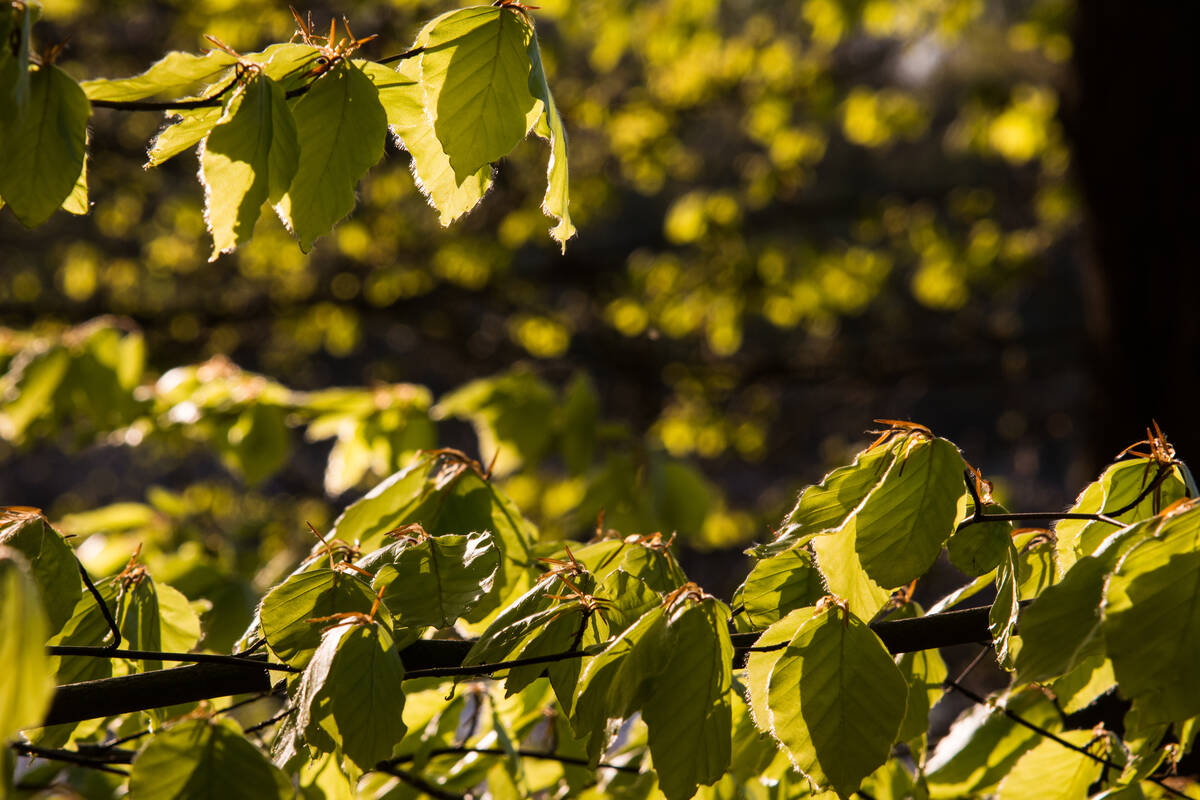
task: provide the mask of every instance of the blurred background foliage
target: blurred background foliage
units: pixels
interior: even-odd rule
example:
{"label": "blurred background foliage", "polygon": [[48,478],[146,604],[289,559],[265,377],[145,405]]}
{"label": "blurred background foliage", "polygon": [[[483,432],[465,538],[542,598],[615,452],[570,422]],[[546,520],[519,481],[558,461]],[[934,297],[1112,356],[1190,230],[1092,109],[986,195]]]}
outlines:
{"label": "blurred background foliage", "polygon": [[[309,545],[303,521],[325,526],[341,507],[423,447],[454,446],[480,458],[547,538],[587,536],[603,508],[609,525],[628,532],[679,531],[689,572],[718,590],[735,549],[768,535],[803,486],[852,456],[874,417],[919,419],[954,441],[1023,508],[1061,505],[1095,472],[1080,414],[1088,395],[1079,258],[1082,214],[1061,109],[1074,57],[1069,0],[649,0],[605,3],[543,0],[535,18],[552,85],[570,137],[572,215],[580,231],[560,258],[540,209],[546,152],[527,141],[508,158],[490,195],[472,216],[444,230],[413,184],[406,155],[393,147],[360,185],[358,209],[306,256],[268,214],[247,246],[210,264],[194,153],[144,171],[146,144],[163,123],[161,114],[94,111],[88,172],[93,210],[83,219],[60,214],[33,232],[0,213],[0,366],[6,371],[0,498],[42,507],[85,540],[79,549],[98,570],[120,565],[136,538],[151,537],[168,572],[211,562],[212,571],[162,576],[193,597],[230,570],[269,587]],[[292,14],[276,0],[47,1],[39,40],[70,42],[60,64],[79,79],[133,75],[170,49],[199,50],[205,33],[251,50],[292,35]],[[316,19],[347,15],[357,35],[379,33],[365,57],[393,56],[446,4],[397,1],[314,5]],[[38,366],[54,385],[24,411],[11,403]],[[1131,419],[1118,438],[1133,441],[1145,420]]]}

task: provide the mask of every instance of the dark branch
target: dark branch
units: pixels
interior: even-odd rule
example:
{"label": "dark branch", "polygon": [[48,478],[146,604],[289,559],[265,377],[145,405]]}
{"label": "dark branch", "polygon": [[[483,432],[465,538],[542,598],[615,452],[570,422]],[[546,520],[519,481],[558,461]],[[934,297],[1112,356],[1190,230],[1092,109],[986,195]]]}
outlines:
{"label": "dark branch", "polygon": [[60,656],[123,658],[138,660],[224,664],[238,666],[245,666],[252,669],[262,669],[297,673],[303,671],[286,664],[269,663],[260,659],[231,655],[196,653],[182,653],[147,650],[117,649],[108,647],[76,646],[60,646],[46,647],[48,655]]}
{"label": "dark branch", "polygon": [[[272,691],[272,682],[265,661],[225,656],[215,663],[200,663],[189,666],[59,686],[44,724],[58,724],[231,695]],[[987,606],[909,619],[878,622],[870,625],[891,653],[901,653],[969,643],[990,642]],[[462,663],[474,642],[446,640],[419,640],[401,652],[407,678],[488,675],[498,670],[536,663],[546,663],[583,656],[581,651],[466,667]],[[731,636],[735,647],[734,664],[740,668],[759,633],[741,633]]]}
{"label": "dark branch", "polygon": [[120,646],[122,637],[119,627],[116,623],[109,608],[88,574],[82,563],[76,558],[77,563],[82,580],[97,604],[113,636],[113,640],[108,644],[96,649],[106,650],[110,653]]}
{"label": "dark branch", "polygon": [[[558,763],[591,767],[587,758],[516,748],[515,753],[518,757],[554,761]],[[427,756],[462,754],[477,754],[503,756],[509,756],[509,751],[499,748],[476,748],[460,746],[434,748],[428,751]],[[596,767],[637,774],[641,771],[637,766],[615,764],[602,762]],[[417,757],[413,754],[390,759],[385,765],[394,766],[411,762]]]}

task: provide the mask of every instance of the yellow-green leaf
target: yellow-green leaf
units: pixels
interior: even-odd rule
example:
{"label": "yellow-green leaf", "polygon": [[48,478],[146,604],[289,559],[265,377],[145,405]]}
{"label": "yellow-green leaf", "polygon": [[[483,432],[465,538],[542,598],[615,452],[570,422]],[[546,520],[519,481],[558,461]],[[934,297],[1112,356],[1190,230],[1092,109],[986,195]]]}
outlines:
{"label": "yellow-green leaf", "polygon": [[236,62],[236,58],[220,50],[213,50],[202,54],[170,52],[139,75],[121,79],[97,79],[84,82],[82,86],[89,100],[122,101],[134,101],[161,95],[173,98],[177,98],[202,85],[213,81],[227,73]]}
{"label": "yellow-green leaf", "polygon": [[0,681],[0,745],[12,737],[18,730],[39,725],[47,709],[55,687],[53,675],[45,648],[49,627],[37,586],[30,576],[28,562],[14,550],[0,545],[0,664],[4,664],[4,679]]}
{"label": "yellow-green leaf", "polygon": [[538,42],[535,35],[529,43],[529,59],[531,63],[530,86],[532,93],[542,104],[544,110],[534,129],[536,133],[550,142],[550,152],[547,170],[547,190],[541,207],[547,215],[557,218],[558,222],[550,231],[552,238],[559,242],[564,253],[567,240],[577,233],[569,215],[569,189],[567,155],[567,140],[562,120],[549,88],[541,58]]}

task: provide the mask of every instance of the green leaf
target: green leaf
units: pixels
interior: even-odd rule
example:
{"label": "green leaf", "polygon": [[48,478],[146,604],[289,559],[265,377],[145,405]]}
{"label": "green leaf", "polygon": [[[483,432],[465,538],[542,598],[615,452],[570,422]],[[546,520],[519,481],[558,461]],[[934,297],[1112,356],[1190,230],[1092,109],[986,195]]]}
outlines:
{"label": "green leaf", "polygon": [[550,153],[547,171],[547,189],[542,205],[543,212],[555,218],[559,221],[550,231],[552,238],[559,242],[564,253],[567,240],[577,233],[569,214],[569,190],[566,136],[562,120],[550,91],[542,62],[537,37],[532,36],[528,48],[531,67],[529,83],[532,94],[541,102],[544,109],[534,129],[536,133],[550,142]]}
{"label": "green leaf", "polygon": [[600,403],[594,384],[587,374],[581,371],[575,374],[565,391],[563,406],[564,412],[562,443],[562,453],[568,469],[574,475],[582,474],[592,466],[596,442]]}
{"label": "green leaf", "polygon": [[263,633],[272,651],[282,660],[295,666],[303,666],[312,656],[321,642],[322,623],[309,623],[310,619],[346,612],[368,612],[376,599],[368,587],[356,577],[325,568],[295,574],[273,589],[263,600],[259,614]]}
{"label": "green leaf", "polygon": [[[92,595],[87,593],[81,595],[71,616],[58,632],[49,640],[48,645],[87,646],[99,646],[111,643],[110,627]],[[58,684],[74,683],[108,677],[113,674],[113,661],[108,659],[79,656],[62,657],[54,655],[50,662],[50,672],[55,675]],[[119,583],[110,579],[96,583],[96,588],[110,611],[115,611]]]}
{"label": "green leaf", "polygon": [[[445,227],[476,207],[492,185],[493,167],[488,163],[461,179],[457,177],[434,131],[434,124],[424,111],[424,90],[420,82],[420,61],[412,57],[401,62],[396,72],[387,71],[391,77],[386,79],[374,69],[366,70],[380,90],[380,99],[385,109],[391,130],[412,158],[411,167],[417,187],[439,214],[439,222]],[[423,46],[424,31],[418,37],[414,47]]]}
{"label": "green leaf", "polygon": [[213,235],[214,245],[210,261],[248,239],[266,201],[277,202],[287,190],[299,166],[299,149],[296,126],[282,88],[265,75],[259,74],[247,82],[230,101],[223,118],[207,137],[202,147],[200,178],[206,193],[206,221]]}
{"label": "green leaf", "polygon": [[1013,653],[1012,646],[1020,610],[1017,576],[1016,553],[1015,547],[1010,546],[1008,556],[999,569],[996,579],[996,595],[989,612],[989,629],[1000,666],[1007,670],[1012,668]]}
{"label": "green leaf", "polygon": [[70,353],[62,346],[55,345],[30,348],[24,351],[10,364],[8,372],[0,379],[1,396],[7,401],[0,408],[0,436],[7,440],[19,443],[24,440],[26,432],[31,424],[41,417],[53,412],[56,396],[70,366]]}
{"label": "green leaf", "polygon": [[[1051,740],[1043,739],[1033,749],[1021,756],[1009,774],[1000,782],[997,800],[1024,800],[1035,797],[1041,800],[1073,800],[1087,796],[1088,789],[1100,776],[1103,765],[1098,761]],[[1058,736],[1080,747],[1088,745],[1096,737],[1092,731],[1064,731]]]}
{"label": "green leaf", "polygon": [[[6,546],[21,553],[29,564],[32,577],[38,586],[48,618],[51,633],[57,632],[72,615],[82,591],[79,568],[73,552],[62,536],[49,525],[44,517],[39,514],[17,518],[0,527],[0,546]],[[0,525],[4,521],[0,515]]]}
{"label": "green leaf", "polygon": [[82,86],[89,100],[124,101],[135,101],[157,96],[176,98],[186,95],[192,90],[216,80],[227,73],[236,62],[236,58],[220,50],[213,50],[203,54],[194,54],[175,51],[169,53],[139,75],[121,79],[97,79],[84,82]]}
{"label": "green leaf", "polygon": [[179,723],[153,736],[134,759],[129,786],[130,795],[143,800],[263,800],[292,797],[294,793],[286,776],[268,760],[264,753],[248,741],[234,722],[227,719],[191,719]]}
{"label": "green leaf", "polygon": [[[90,115],[90,105],[81,88],[67,73],[52,64],[35,69],[29,76],[30,88],[29,102],[23,112],[8,115],[15,119],[14,123],[0,126],[0,195],[24,226],[33,227],[45,221],[73,192],[84,165],[87,121]],[[0,118],[7,115],[0,108]]]}
{"label": "green leaf", "polygon": [[194,146],[204,139],[220,121],[224,110],[220,107],[205,107],[197,109],[174,112],[168,115],[170,124],[157,134],[150,147],[146,167],[158,166],[178,154]]}
{"label": "green leaf", "polygon": [[499,553],[490,533],[473,533],[466,535],[446,535],[430,538],[400,549],[392,562],[379,565],[363,564],[367,569],[376,569],[373,588],[385,587],[383,598],[389,609],[396,615],[397,623],[406,627],[449,627],[472,608],[474,604],[491,592],[500,563]]}
{"label": "green leaf", "polygon": [[71,192],[64,201],[61,209],[75,215],[86,215],[90,210],[90,205],[88,199],[86,155],[78,178]]}
{"label": "green leaf", "polygon": [[786,646],[793,639],[800,627],[810,620],[816,613],[815,605],[794,610],[780,620],[772,624],[759,636],[747,658],[747,700],[752,718],[760,731],[770,733],[771,723],[768,705],[768,689],[771,672],[783,654]]}
{"label": "green leaf", "polygon": [[800,627],[771,672],[768,688],[768,703],[772,734],[782,743],[794,764],[820,787],[831,787],[844,799],[858,789],[863,779],[886,761],[905,715],[905,705],[908,689],[903,676],[877,636],[859,619],[833,606],[828,611],[818,612]]}
{"label": "green leaf", "polygon": [[1154,535],[1134,545],[1108,583],[1103,610],[1103,631],[1122,694],[1136,702],[1147,724],[1182,720],[1200,713],[1200,673],[1193,667],[1200,659],[1200,508],[1194,502],[1168,516]]}
{"label": "green leaf", "polygon": [[1101,622],[1100,611],[1106,579],[1113,566],[1104,559],[1086,556],[1075,563],[1060,582],[1045,589],[1020,615],[1021,648],[1017,654],[1015,665],[1018,683],[1043,681],[1065,674],[1104,644],[1098,638]]}
{"label": "green leaf", "polygon": [[343,61],[315,80],[293,109],[300,146],[300,162],[290,187],[275,206],[280,218],[297,237],[303,250],[310,250],[315,239],[326,233],[355,207],[355,186],[369,168],[382,158],[387,121],[374,84],[358,67]]}
{"label": "green leaf", "polygon": [[441,16],[429,30],[424,52],[420,57],[421,82],[425,90],[424,107],[459,182],[491,163],[508,154],[528,133],[540,111],[530,90],[530,59],[528,49],[534,33],[523,12],[512,8],[486,6],[463,9]]}
{"label": "green leaf", "polygon": [[855,546],[857,522],[857,515],[849,518],[840,530],[814,537],[811,544],[828,592],[846,601],[851,612],[862,619],[871,619],[890,600],[891,591],[873,581],[862,566]]}
{"label": "green leaf", "polygon": [[457,417],[471,422],[479,439],[479,451],[483,460],[495,459],[491,472],[498,476],[508,475],[524,463],[536,463],[547,450],[552,440],[552,430],[547,423],[557,408],[559,400],[551,387],[531,372],[515,370],[496,376],[470,381],[444,397],[434,406],[431,413],[434,419]]}
{"label": "green leaf", "polygon": [[666,635],[669,642],[669,653],[659,654],[667,662],[654,681],[641,714],[649,729],[648,741],[660,788],[669,800],[685,800],[694,794],[698,784],[712,785],[730,768],[732,720],[730,700],[732,647],[728,631],[729,609],[713,598],[706,597],[693,605],[673,609],[667,619]]}
{"label": "green leaf", "polygon": [[[1004,561],[1012,541],[1013,523],[1005,521],[966,524],[959,527],[950,537],[946,544],[948,556],[953,565],[970,577],[977,577],[993,570]],[[1002,507],[992,505],[986,507],[994,514],[1006,513]]]}
{"label": "green leaf", "polygon": [[[1136,499],[1157,474],[1158,465],[1150,459],[1137,458],[1118,462],[1108,466],[1100,477],[1081,492],[1070,512],[1077,513],[1103,514],[1110,516]],[[1103,540],[1114,531],[1113,526],[1102,521],[1084,520],[1063,520],[1054,525],[1059,574],[1066,571],[1077,558],[1094,552]],[[1152,517],[1177,500],[1188,496],[1187,486],[1178,467],[1170,467],[1170,472],[1157,487],[1134,507],[1115,518],[1119,522],[1130,524]]]}
{"label": "green leaf", "polygon": [[852,464],[837,469],[825,476],[820,484],[806,488],[800,495],[775,541],[752,548],[749,552],[756,557],[765,558],[804,544],[818,533],[839,529],[869,494],[881,481],[895,458],[895,449],[891,447],[874,447],[858,453]]}
{"label": "green leaf", "polygon": [[[312,704],[326,702],[341,735],[341,751],[364,771],[390,756],[394,747],[407,732],[402,717],[404,702],[404,669],[391,636],[385,628],[374,625],[340,625],[326,632],[302,682],[307,685],[302,691],[312,715]],[[318,720],[311,716],[305,732]]]}
{"label": "green leaf", "polygon": [[[989,705],[977,705],[968,709],[952,726],[947,736],[940,740],[933,754],[927,761],[925,771],[930,797],[940,799],[985,794],[1007,774],[1020,756],[1044,739],[1037,732],[1017,723],[1000,709]],[[1034,725],[1051,730],[1061,727],[1059,711],[1039,688],[1026,688],[1010,695],[999,702],[999,706]]]}
{"label": "green leaf", "polygon": [[[905,653],[895,660],[908,686],[905,716],[897,739],[909,742],[924,736],[930,726],[929,714],[932,708],[945,694],[944,683],[948,675],[946,666],[937,648]],[[923,613],[915,604],[908,604],[887,619],[915,618]]]}
{"label": "green leaf", "polygon": [[745,614],[753,628],[761,628],[770,625],[798,608],[814,605],[825,593],[823,581],[810,553],[802,549],[794,549],[757,562],[739,590],[740,601],[745,607]]}
{"label": "green leaf", "polygon": [[256,486],[283,466],[290,449],[290,436],[286,421],[287,409],[261,400],[245,407],[238,416],[237,420],[216,443],[225,464],[232,470],[242,475],[249,484]]}
{"label": "green leaf", "polygon": [[965,466],[957,447],[945,439],[914,438],[903,443],[899,454],[880,484],[866,498],[856,516],[855,546],[865,570],[874,581],[885,588],[902,586],[921,576],[930,568],[953,531],[959,498],[964,492],[963,473]]}
{"label": "green leaf", "polygon": [[0,664],[4,665],[4,678],[0,683],[0,743],[6,742],[19,730],[40,724],[49,705],[55,686],[45,647],[49,626],[36,583],[31,577],[29,565],[18,552],[0,544]]}

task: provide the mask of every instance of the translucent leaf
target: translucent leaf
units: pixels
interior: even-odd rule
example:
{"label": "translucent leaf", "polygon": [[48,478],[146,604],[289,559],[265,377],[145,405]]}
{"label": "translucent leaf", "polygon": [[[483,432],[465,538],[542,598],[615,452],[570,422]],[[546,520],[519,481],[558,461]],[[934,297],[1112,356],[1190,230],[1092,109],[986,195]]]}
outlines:
{"label": "translucent leaf", "polygon": [[[975,523],[960,527],[950,537],[946,544],[948,557],[952,564],[968,576],[975,577],[986,574],[1001,564],[1006,557],[1012,540],[1013,523],[1004,521]],[[985,513],[998,514],[1006,512],[1001,506],[992,505],[985,508]]]}
{"label": "translucent leaf", "polygon": [[760,629],[775,622],[797,608],[814,605],[825,593],[823,581],[810,553],[802,549],[795,549],[757,562],[739,591],[739,597],[751,626]]}
{"label": "translucent leaf", "polygon": [[875,582],[886,588],[902,586],[921,576],[930,568],[953,531],[959,498],[965,491],[963,480],[964,463],[957,447],[944,438],[910,440],[902,445],[901,452],[880,483],[864,501],[856,516],[855,546],[865,570]]}
{"label": "translucent leaf", "polygon": [[475,603],[492,591],[500,562],[500,556],[490,533],[472,533],[468,535],[446,535],[433,537],[401,549],[390,563],[364,566],[375,571],[374,588],[384,587],[384,601],[397,618],[398,623],[406,627],[449,627],[472,608]]}
{"label": "translucent leaf", "polygon": [[1012,647],[1020,610],[1020,598],[1017,587],[1016,550],[1010,546],[1008,557],[998,570],[996,581],[996,594],[989,612],[989,629],[1000,666],[1007,670],[1012,668],[1013,651]]}
{"label": "translucent leaf", "polygon": [[[939,799],[985,794],[1009,772],[1019,757],[1043,739],[1038,733],[1013,721],[999,709],[990,706],[977,705],[968,709],[954,724],[927,761],[925,771],[930,797]],[[1035,725],[1054,730],[1059,727],[1060,713],[1040,689],[1030,688],[1014,693],[999,703],[1007,710]]]}
{"label": "translucent leaf", "polygon": [[855,544],[857,527],[857,515],[852,515],[838,531],[813,537],[811,544],[818,565],[826,583],[827,591],[846,601],[851,612],[862,619],[871,619],[887,603],[891,596],[890,590],[873,581],[861,564]]}
{"label": "translucent leaf", "polygon": [[768,687],[768,704],[772,733],[787,750],[793,763],[820,787],[831,787],[844,799],[858,789],[863,779],[886,761],[904,718],[908,685],[880,640],[862,621],[832,606],[828,611],[819,612],[801,626],[772,670]]}
{"label": "translucent leaf", "polygon": [[223,115],[223,109],[219,107],[205,107],[197,109],[175,112],[169,115],[169,124],[157,134],[150,147],[146,167],[158,166],[178,154],[198,144],[218,123]]}
{"label": "translucent leaf", "polygon": [[39,225],[58,209],[73,191],[83,168],[86,146],[86,127],[91,112],[88,100],[74,79],[56,66],[46,64],[29,75],[30,88],[29,101],[23,113],[12,114],[0,108],[0,118],[10,115],[14,122],[0,126],[0,195],[19,220],[28,227]]}
{"label": "translucent leaf", "polygon": [[232,470],[242,475],[248,484],[257,485],[281,468],[287,458],[291,442],[286,420],[287,408],[260,400],[244,408],[226,434],[215,442],[225,464]]}
{"label": "translucent leaf", "polygon": [[220,50],[213,50],[203,54],[170,52],[140,75],[119,79],[97,79],[84,82],[82,86],[89,100],[124,101],[135,101],[157,96],[179,98],[204,85],[211,83],[226,74],[237,61],[234,57]]}
{"label": "translucent leaf", "polygon": [[[99,646],[111,643],[110,628],[95,600],[89,592],[81,595],[71,616],[58,632],[49,640],[48,645],[89,646]],[[75,656],[64,657],[54,656],[50,662],[50,670],[59,684],[74,683],[112,676],[114,663],[109,659]],[[110,579],[96,583],[96,587],[102,598],[111,611],[115,611],[119,584]]]}
{"label": "translucent leaf", "polygon": [[559,221],[550,231],[552,238],[559,242],[564,253],[567,240],[577,233],[569,214],[569,190],[566,135],[561,117],[551,94],[542,63],[538,42],[535,35],[529,42],[529,59],[531,64],[530,88],[534,96],[540,100],[544,110],[534,129],[536,133],[550,142],[550,153],[547,171],[547,189],[542,205],[543,212],[555,218]]}
{"label": "translucent leaf", "polygon": [[49,626],[37,585],[30,576],[29,565],[19,553],[0,544],[0,664],[4,664],[4,678],[0,683],[0,742],[5,742],[22,728],[39,726],[49,705],[55,685],[45,649]]}
{"label": "translucent leaf", "polygon": [[130,795],[147,800],[266,800],[273,798],[291,798],[294,793],[286,776],[268,760],[264,753],[248,741],[234,722],[227,719],[190,719],[176,724],[152,737],[134,759],[129,786]]}
{"label": "translucent leaf", "polygon": [[800,627],[811,619],[816,613],[815,605],[793,611],[767,628],[754,643],[754,650],[747,656],[747,700],[752,718],[760,731],[771,732],[771,721],[768,709],[768,686],[771,673],[784,651],[785,647],[793,638]]}
{"label": "translucent leaf", "polygon": [[263,633],[272,651],[281,659],[290,664],[301,666],[307,662],[320,644],[322,623],[308,623],[309,619],[345,612],[368,612],[376,599],[370,589],[357,577],[322,568],[296,574],[271,590],[263,600],[259,613]]}
{"label": "translucent leaf", "polygon": [[1135,701],[1147,723],[1179,721],[1200,713],[1200,673],[1194,667],[1200,659],[1200,510],[1194,502],[1167,518],[1154,536],[1142,540],[1130,550],[1108,584],[1105,598],[1103,631],[1122,694]]}
{"label": "translucent leaf", "polygon": [[1089,705],[1100,696],[1115,687],[1117,683],[1111,661],[1102,653],[1098,653],[1079,662],[1066,674],[1050,683],[1049,687],[1064,714],[1072,714]]}
{"label": "translucent leaf", "polygon": [[[908,691],[905,715],[898,738],[902,741],[910,742],[924,736],[930,725],[929,715],[932,708],[945,694],[944,682],[948,675],[945,663],[937,648],[901,654],[895,661],[908,685]],[[922,614],[920,607],[910,603],[887,619],[914,618]]]}
{"label": "translucent leaf", "polygon": [[[341,751],[362,770],[369,770],[378,762],[390,756],[394,747],[403,737],[406,731],[402,716],[404,704],[403,666],[390,635],[386,629],[378,625],[342,625],[327,631],[303,679],[317,681],[303,690],[311,715],[313,706],[326,700],[341,737]],[[312,730],[312,717],[305,731]]]}
{"label": "translucent leaf", "polygon": [[528,48],[534,34],[523,12],[513,8],[487,6],[467,8],[442,16],[429,30],[424,52],[420,57],[421,83],[425,90],[424,107],[459,182],[507,154],[525,137],[540,113],[530,89],[530,61]]}
{"label": "translucent leaf", "polygon": [[300,162],[296,126],[282,88],[268,77],[259,74],[245,84],[231,100],[221,121],[205,139],[200,156],[200,179],[205,188],[206,203],[205,218],[215,242],[210,262],[222,253],[231,251],[250,236],[265,201],[277,202],[287,190]]}
{"label": "translucent leaf", "polygon": [[10,363],[8,372],[0,379],[0,387],[7,402],[0,406],[0,433],[7,441],[22,442],[31,423],[53,410],[56,395],[69,368],[71,359],[69,352],[61,346],[52,346],[33,350],[26,350]]}
{"label": "translucent leaf", "polygon": [[[1110,516],[1136,499],[1157,474],[1158,465],[1148,459],[1137,458],[1118,462],[1108,466],[1100,477],[1081,492],[1070,512],[1095,514],[1100,513]],[[1054,525],[1059,573],[1065,572],[1078,557],[1094,552],[1101,542],[1115,530],[1112,525],[1101,521],[1081,520],[1063,520]],[[1127,524],[1143,520],[1155,515],[1180,498],[1188,496],[1186,484],[1178,467],[1171,467],[1170,472],[1161,483],[1134,507],[1116,517],[1117,521]]]}
{"label": "translucent leaf", "polygon": [[1100,611],[1106,579],[1113,565],[1099,558],[1087,556],[1075,563],[1060,582],[1047,588],[1020,615],[1021,646],[1015,664],[1018,682],[1044,681],[1065,674],[1104,643],[1097,639],[1101,625]]}
{"label": "translucent leaf", "polygon": [[[1100,776],[1103,765],[1097,761],[1051,740],[1043,739],[1033,749],[1021,756],[1009,774],[1000,782],[997,800],[1024,800],[1035,797],[1041,800],[1072,800],[1087,796],[1088,789]],[[1065,731],[1058,735],[1077,746],[1086,746],[1096,737],[1092,731]]]}
{"label": "translucent leaf", "polygon": [[374,83],[353,64],[342,62],[314,81],[293,109],[300,146],[300,164],[289,188],[276,205],[280,218],[297,237],[303,250],[310,250],[315,239],[326,233],[355,207],[355,186],[366,171],[382,158],[387,122]]}
{"label": "translucent leaf", "polygon": [[90,210],[90,205],[88,199],[86,154],[85,159],[78,178],[71,192],[64,201],[61,208],[69,213],[76,215],[86,215]]}
{"label": "translucent leaf", "polygon": [[[379,74],[378,69],[366,69],[380,90],[380,99],[385,109],[391,130],[411,157],[411,168],[418,188],[434,208],[438,210],[440,223],[445,226],[472,210],[491,188],[493,169],[490,163],[461,179],[457,177],[434,131],[433,123],[424,111],[424,90],[420,83],[420,61],[414,58],[402,61],[395,72],[387,70],[388,78]],[[413,46],[422,46],[424,33]]]}
{"label": "translucent leaf", "polygon": [[43,516],[39,515],[20,517],[4,524],[0,515],[0,546],[6,546],[20,553],[28,562],[31,575],[38,586],[48,618],[50,633],[57,632],[72,615],[82,591],[78,564],[72,551],[62,536],[49,525]]}
{"label": "translucent leaf", "polygon": [[749,552],[759,558],[766,558],[805,543],[818,533],[839,528],[879,483],[896,457],[893,447],[877,447],[859,452],[852,464],[837,469],[825,476],[820,484],[806,488],[801,494],[775,541],[754,548]]}
{"label": "translucent leaf", "polygon": [[694,794],[698,784],[712,785],[728,770],[731,756],[732,721],[730,700],[732,647],[728,631],[729,609],[712,598],[705,598],[694,605],[673,611],[667,621],[666,634],[670,643],[669,652],[660,655],[666,662],[645,702],[642,715],[649,729],[648,743],[661,790],[669,800],[685,800]]}

